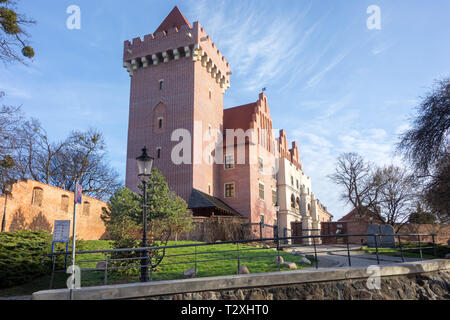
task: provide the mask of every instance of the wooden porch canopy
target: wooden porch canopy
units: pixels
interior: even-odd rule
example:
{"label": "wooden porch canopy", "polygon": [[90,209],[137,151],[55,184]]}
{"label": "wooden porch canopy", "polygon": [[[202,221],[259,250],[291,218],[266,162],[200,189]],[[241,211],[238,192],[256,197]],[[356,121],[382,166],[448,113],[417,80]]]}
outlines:
{"label": "wooden porch canopy", "polygon": [[188,207],[193,213],[194,216],[201,216],[205,217],[218,216],[242,216],[241,214],[226,204],[226,203],[219,199],[195,189],[193,189],[189,200]]}

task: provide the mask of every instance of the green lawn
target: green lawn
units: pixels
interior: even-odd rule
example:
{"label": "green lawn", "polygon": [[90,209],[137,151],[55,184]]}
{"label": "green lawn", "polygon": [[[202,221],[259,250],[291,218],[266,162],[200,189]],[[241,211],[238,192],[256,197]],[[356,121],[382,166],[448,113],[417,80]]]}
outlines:
{"label": "green lawn", "polygon": [[[410,242],[402,243],[402,248],[404,257],[413,258],[420,258],[420,250],[415,248],[419,247],[418,243]],[[401,249],[397,244],[396,248],[378,248],[378,252],[380,255],[395,256],[401,257]],[[450,253],[450,246],[446,245],[441,245],[437,244],[436,247],[438,258],[444,258],[447,253]],[[433,259],[437,257],[435,257],[433,248],[427,249],[422,249],[422,255],[423,259]],[[362,249],[364,253],[372,254],[376,254],[376,248],[371,248],[365,247]],[[423,247],[433,247],[432,243],[424,243],[420,245]]]}
{"label": "green lawn", "polygon": [[[152,275],[152,281],[182,279],[184,271],[195,267],[197,260],[197,277],[206,277],[237,274],[238,263],[237,259],[239,255],[240,265],[245,264],[251,273],[260,273],[278,271],[278,265],[273,262],[278,255],[276,250],[258,248],[248,245],[239,245],[239,254],[237,245],[231,244],[217,244],[212,246],[179,248],[167,249],[165,258],[162,263]],[[11,296],[29,295],[36,291],[49,289],[50,274],[19,286],[0,290],[0,297]],[[119,273],[109,271],[107,275],[108,284],[130,283],[139,281],[140,267],[136,267],[132,275],[125,276]],[[105,254],[85,254],[77,256],[77,264],[82,269],[96,268],[97,262],[106,258]],[[103,285],[105,272],[101,271],[82,272],[82,287],[90,286]],[[108,249],[112,249],[112,241],[82,241],[78,249],[86,251]],[[68,275],[63,272],[55,273],[53,288],[65,288]],[[288,262],[296,262],[298,269],[311,265],[299,264],[300,257],[281,251],[280,255]],[[195,244],[197,242],[170,242],[169,245]],[[196,249],[196,256],[182,256],[185,254],[194,253]],[[290,269],[281,266],[282,272]],[[139,260],[134,264],[138,266]],[[222,259],[234,259],[232,260],[220,260]]]}

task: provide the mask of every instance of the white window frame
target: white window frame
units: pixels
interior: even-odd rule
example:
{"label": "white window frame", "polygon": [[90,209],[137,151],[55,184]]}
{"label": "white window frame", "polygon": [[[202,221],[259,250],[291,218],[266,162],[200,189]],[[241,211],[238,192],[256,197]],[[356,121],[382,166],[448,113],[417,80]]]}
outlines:
{"label": "white window frame", "polygon": [[[258,199],[261,201],[265,201],[265,185],[263,181],[259,180],[258,181]],[[263,187],[263,197],[261,200],[260,188],[261,184]]]}
{"label": "white window frame", "polygon": [[264,173],[264,159],[261,157],[259,157],[258,160],[258,170],[260,173]]}
{"label": "white window frame", "polygon": [[[227,170],[233,169],[235,168],[235,164],[234,153],[233,154],[229,153],[231,154],[226,154],[224,157],[224,169]],[[232,157],[232,161],[229,167],[227,167],[228,164],[227,159],[228,157]]]}

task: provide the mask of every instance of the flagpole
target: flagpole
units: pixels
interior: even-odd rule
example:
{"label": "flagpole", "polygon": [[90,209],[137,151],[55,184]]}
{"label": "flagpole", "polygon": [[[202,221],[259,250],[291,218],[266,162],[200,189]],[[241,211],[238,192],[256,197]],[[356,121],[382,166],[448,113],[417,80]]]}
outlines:
{"label": "flagpole", "polygon": [[76,183],[74,193],[74,201],[73,222],[73,231],[72,236],[73,234],[72,245],[72,288],[70,288],[70,300],[73,300],[73,288],[76,282],[75,277],[75,261],[76,241],[76,214],[77,200],[78,194],[77,196],[78,190],[78,183]]}

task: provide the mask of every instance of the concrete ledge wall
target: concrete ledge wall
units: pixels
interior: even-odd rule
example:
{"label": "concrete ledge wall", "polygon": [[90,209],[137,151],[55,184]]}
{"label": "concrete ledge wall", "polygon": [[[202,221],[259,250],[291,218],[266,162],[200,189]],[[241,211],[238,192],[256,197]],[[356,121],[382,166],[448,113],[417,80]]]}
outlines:
{"label": "concrete ledge wall", "polygon": [[[156,299],[163,297],[190,294],[184,297],[192,298],[192,293],[216,292],[226,290],[246,290],[254,288],[265,288],[285,286],[291,287],[296,285],[316,283],[334,283],[343,281],[367,279],[372,274],[368,274],[366,268],[337,268],[333,269],[303,270],[288,272],[281,272],[217,277],[143,283],[82,288],[74,291],[74,300],[103,300],[126,299]],[[380,266],[380,274],[382,278],[389,277],[407,276],[430,273],[443,273],[447,275],[450,273],[450,260],[433,260],[420,262],[398,264],[387,266]],[[33,300],[67,300],[69,296],[69,289],[42,291],[33,294]]]}

